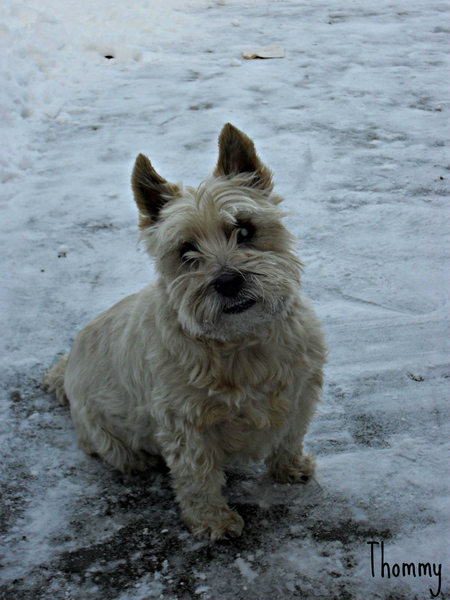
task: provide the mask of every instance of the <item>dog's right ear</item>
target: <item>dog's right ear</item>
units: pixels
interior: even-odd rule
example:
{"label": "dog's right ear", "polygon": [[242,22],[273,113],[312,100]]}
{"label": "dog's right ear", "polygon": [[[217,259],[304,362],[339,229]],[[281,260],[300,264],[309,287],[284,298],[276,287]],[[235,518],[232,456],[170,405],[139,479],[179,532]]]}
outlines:
{"label": "dog's right ear", "polygon": [[175,184],[169,183],[156,172],[148,158],[144,154],[139,154],[135,162],[131,178],[131,183],[135,201],[139,210],[139,226],[142,230],[152,225],[157,221],[160,211],[168,201],[177,195],[179,191],[179,187]]}

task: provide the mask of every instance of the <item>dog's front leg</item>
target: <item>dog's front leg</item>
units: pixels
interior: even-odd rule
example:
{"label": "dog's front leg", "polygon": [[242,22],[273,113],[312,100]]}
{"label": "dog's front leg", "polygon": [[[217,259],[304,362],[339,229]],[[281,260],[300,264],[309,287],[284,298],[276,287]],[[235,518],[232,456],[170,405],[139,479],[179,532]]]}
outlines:
{"label": "dog's front leg", "polygon": [[306,386],[302,396],[296,399],[296,409],[290,416],[289,420],[290,426],[284,438],[280,442],[278,446],[274,448],[265,461],[273,478],[277,481],[283,483],[290,483],[295,482],[306,483],[314,473],[316,464],[314,453],[304,454],[303,447],[303,440],[318,401],[318,389],[317,380],[312,380],[312,383]]}
{"label": "dog's front leg", "polygon": [[181,507],[183,517],[193,534],[198,537],[208,536],[213,540],[241,536],[244,522],[240,515],[230,509],[221,493],[221,488],[225,481],[223,466],[225,458],[223,454],[208,437],[207,433],[202,433],[190,428],[179,431],[167,431],[159,436],[165,460],[170,469],[177,500]]}

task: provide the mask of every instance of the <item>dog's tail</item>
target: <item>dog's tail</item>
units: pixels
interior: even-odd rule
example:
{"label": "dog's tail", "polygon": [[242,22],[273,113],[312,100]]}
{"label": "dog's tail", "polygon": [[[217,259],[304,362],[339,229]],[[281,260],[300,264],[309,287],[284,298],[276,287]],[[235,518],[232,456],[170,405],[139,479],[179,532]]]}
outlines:
{"label": "dog's tail", "polygon": [[69,355],[66,354],[53,366],[45,373],[42,383],[43,386],[47,391],[55,393],[57,399],[61,405],[68,405],[69,401],[65,391],[64,384],[65,372]]}

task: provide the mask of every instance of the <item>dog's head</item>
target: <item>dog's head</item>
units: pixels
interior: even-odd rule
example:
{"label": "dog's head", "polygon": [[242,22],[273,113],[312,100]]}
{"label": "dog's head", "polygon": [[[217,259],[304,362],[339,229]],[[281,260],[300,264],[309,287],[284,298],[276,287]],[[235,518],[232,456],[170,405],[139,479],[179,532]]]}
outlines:
{"label": "dog's head", "polygon": [[192,335],[225,340],[236,339],[247,333],[259,334],[282,312],[288,307],[299,284],[301,264],[292,251],[293,238],[281,221],[283,214],[278,205],[282,199],[273,192],[272,173],[260,160],[250,138],[230,124],[225,124],[219,137],[219,159],[213,174],[196,189],[166,182],[154,169],[148,158],[141,154],[137,157],[132,176],[132,187],[140,215],[140,226],[150,254],[155,258],[167,295],[168,301],[176,312],[181,326]]}

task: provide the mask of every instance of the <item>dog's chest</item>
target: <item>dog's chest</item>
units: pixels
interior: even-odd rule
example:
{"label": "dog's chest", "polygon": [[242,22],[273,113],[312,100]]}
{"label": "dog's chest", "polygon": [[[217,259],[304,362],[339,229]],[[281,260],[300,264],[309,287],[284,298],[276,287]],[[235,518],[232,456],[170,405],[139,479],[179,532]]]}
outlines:
{"label": "dog's chest", "polygon": [[281,384],[261,385],[259,390],[244,388],[241,393],[227,394],[226,391],[212,394],[204,398],[194,419],[194,427],[200,432],[211,438],[229,455],[238,453],[249,458],[258,458],[263,454],[262,450],[263,446],[271,445],[271,440],[279,436],[288,421],[288,417],[290,410],[290,403],[285,399]]}
{"label": "dog's chest", "polygon": [[257,389],[250,387],[245,387],[240,390],[215,392],[207,395],[202,400],[195,418],[195,426],[198,431],[204,431],[214,429],[232,435],[236,439],[253,432],[281,431],[288,417],[290,406],[283,393],[283,387],[279,382],[270,384],[263,384]]}

